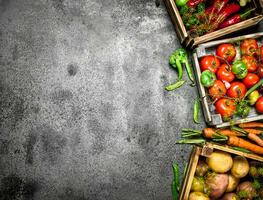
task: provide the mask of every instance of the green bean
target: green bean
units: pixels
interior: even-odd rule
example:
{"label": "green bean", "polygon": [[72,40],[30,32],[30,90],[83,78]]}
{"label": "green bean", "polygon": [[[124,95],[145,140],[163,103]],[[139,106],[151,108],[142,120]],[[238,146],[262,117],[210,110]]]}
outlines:
{"label": "green bean", "polygon": [[173,200],[178,200],[179,196],[177,189],[175,180],[173,180],[171,186]]}
{"label": "green bean", "polygon": [[194,114],[193,118],[195,123],[199,124],[199,116],[200,104],[199,100],[195,100],[194,103]]}
{"label": "green bean", "polygon": [[176,82],[165,87],[165,88],[167,91],[171,91],[176,89],[182,86],[185,82],[184,80],[180,80]]}
{"label": "green bean", "polygon": [[189,78],[192,82],[192,84],[195,84],[193,73],[190,65],[188,62],[189,61],[185,62],[185,64],[187,72]]}
{"label": "green bean", "polygon": [[179,174],[180,174],[179,169],[179,167],[175,162],[172,166],[173,170],[174,178],[176,184],[177,190],[178,192],[179,190],[180,185],[180,181]]}
{"label": "green bean", "polygon": [[175,162],[172,166],[173,172],[173,177],[174,175],[173,180],[171,185],[173,200],[178,200],[179,195],[178,195],[180,184],[179,171],[179,167]]}

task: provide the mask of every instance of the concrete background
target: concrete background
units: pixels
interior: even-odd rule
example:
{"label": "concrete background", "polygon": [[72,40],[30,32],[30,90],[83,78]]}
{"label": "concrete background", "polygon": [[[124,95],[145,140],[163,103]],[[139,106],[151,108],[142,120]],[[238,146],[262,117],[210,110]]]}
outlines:
{"label": "concrete background", "polygon": [[0,200],[14,199],[57,200],[101,200],[105,199],[120,200],[158,200],[171,199],[170,184],[172,177],[171,165],[173,161],[179,162],[181,168],[188,158],[191,147],[174,145],[181,127],[200,128],[204,126],[203,120],[199,127],[192,123],[192,103],[197,94],[195,89],[186,84],[175,92],[165,92],[163,88],[167,84],[176,80],[176,72],[168,66],[168,58],[171,52],[180,46],[163,2],[158,6],[154,0],[114,0],[110,1],[98,0],[0,0],[0,178]]}

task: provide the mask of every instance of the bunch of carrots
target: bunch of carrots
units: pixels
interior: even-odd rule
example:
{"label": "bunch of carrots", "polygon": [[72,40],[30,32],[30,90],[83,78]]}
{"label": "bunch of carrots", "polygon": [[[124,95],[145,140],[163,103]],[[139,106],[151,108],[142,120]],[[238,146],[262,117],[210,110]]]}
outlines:
{"label": "bunch of carrots", "polygon": [[263,139],[260,137],[263,136],[263,122],[250,122],[246,123],[242,123],[237,126],[233,126],[227,129],[206,128],[202,130],[184,129],[182,131],[182,138],[184,138],[176,143],[183,144],[202,144],[209,140],[211,141],[224,143],[238,150],[243,151],[247,153],[251,153],[252,152],[259,155],[263,155]]}

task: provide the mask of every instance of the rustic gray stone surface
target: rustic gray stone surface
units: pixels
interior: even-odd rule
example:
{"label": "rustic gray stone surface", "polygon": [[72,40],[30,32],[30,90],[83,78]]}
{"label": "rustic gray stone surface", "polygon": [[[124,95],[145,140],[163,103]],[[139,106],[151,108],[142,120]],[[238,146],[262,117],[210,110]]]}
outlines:
{"label": "rustic gray stone surface", "polygon": [[191,147],[174,145],[181,127],[200,128],[204,126],[203,120],[199,127],[192,123],[192,103],[197,94],[196,89],[186,84],[175,92],[165,92],[163,88],[167,84],[176,80],[176,72],[168,66],[167,60],[170,53],[180,46],[164,5],[157,7],[154,0],[115,1],[88,0],[0,0],[0,137],[0,178],[1,182],[0,199],[71,200],[89,199],[94,200],[110,199],[115,200],[158,200],[171,199],[170,184],[172,177],[171,165],[173,161],[179,162],[181,168],[188,158]]}

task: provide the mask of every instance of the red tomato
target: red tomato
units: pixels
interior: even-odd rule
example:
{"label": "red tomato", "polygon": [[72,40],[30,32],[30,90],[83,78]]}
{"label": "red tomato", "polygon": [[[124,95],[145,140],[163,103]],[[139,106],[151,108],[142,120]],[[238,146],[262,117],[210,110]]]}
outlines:
{"label": "red tomato", "polygon": [[226,98],[222,98],[218,100],[215,104],[216,112],[220,114],[223,118],[228,118],[234,115],[236,109],[235,102],[232,100]]}
{"label": "red tomato", "polygon": [[229,62],[233,61],[236,55],[236,50],[234,46],[234,45],[227,43],[219,45],[216,51],[216,55],[225,59]]}
{"label": "red tomato", "polygon": [[217,78],[222,81],[225,81],[230,83],[231,82],[235,79],[235,75],[232,73],[231,68],[231,67],[226,64],[222,64],[219,68],[217,72]]}
{"label": "red tomato", "polygon": [[260,64],[258,68],[258,73],[257,73],[260,78],[263,78],[263,64]]}
{"label": "red tomato", "polygon": [[202,57],[200,62],[201,68],[202,71],[206,70],[210,70],[211,72],[216,73],[216,72],[220,65],[220,60],[214,56],[213,55],[210,55]]}
{"label": "red tomato", "polygon": [[240,46],[242,55],[246,55],[255,56],[258,54],[258,45],[256,40],[251,38],[252,39],[246,39],[241,42]]}
{"label": "red tomato", "polygon": [[257,112],[262,113],[263,113],[263,96],[259,97],[255,105],[256,109]]}
{"label": "red tomato", "polygon": [[223,82],[219,80],[216,80],[213,86],[210,87],[208,91],[209,92],[209,96],[214,100],[216,101],[217,100],[226,94],[226,88]]}
{"label": "red tomato", "polygon": [[249,88],[253,87],[256,83],[258,83],[260,79],[258,75],[252,73],[248,73],[246,77],[242,80],[246,87]]}
{"label": "red tomato", "polygon": [[227,95],[232,98],[243,98],[245,95],[247,91],[247,89],[245,85],[241,82],[236,81],[236,82],[231,83],[230,87],[227,91]]}
{"label": "red tomato", "polygon": [[249,72],[255,72],[257,70],[258,66],[258,64],[256,58],[255,58],[252,56],[247,55],[243,55],[242,57],[242,61],[246,64],[248,71]]}

